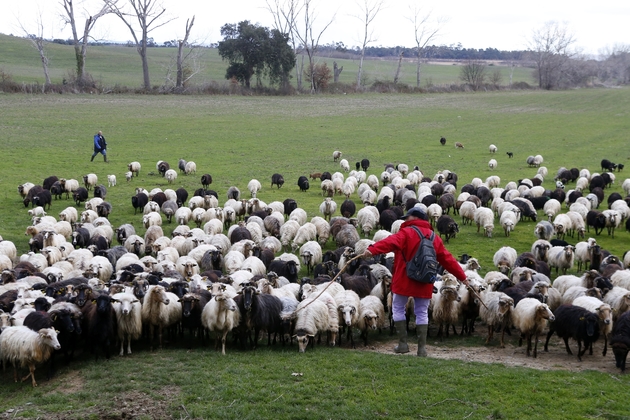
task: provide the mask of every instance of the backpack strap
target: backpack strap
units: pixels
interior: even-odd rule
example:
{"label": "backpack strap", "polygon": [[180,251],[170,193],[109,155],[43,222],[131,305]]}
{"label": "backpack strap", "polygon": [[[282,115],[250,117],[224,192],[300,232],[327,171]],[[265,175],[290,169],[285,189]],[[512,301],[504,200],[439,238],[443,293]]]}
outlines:
{"label": "backpack strap", "polygon": [[[430,237],[425,237],[420,230],[420,229],[413,225],[409,227],[412,229],[417,233],[420,238],[420,242],[418,246],[420,246],[423,239],[426,239],[431,241],[432,242],[434,241],[434,237],[435,237],[433,230],[429,236]],[[401,252],[401,254],[405,263],[409,263],[408,262],[405,257],[403,252]]]}

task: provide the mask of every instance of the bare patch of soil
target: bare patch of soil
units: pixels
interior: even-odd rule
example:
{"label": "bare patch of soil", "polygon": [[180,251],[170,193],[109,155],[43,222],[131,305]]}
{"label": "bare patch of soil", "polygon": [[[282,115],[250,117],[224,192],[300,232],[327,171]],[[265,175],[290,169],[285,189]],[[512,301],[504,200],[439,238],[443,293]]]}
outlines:
{"label": "bare patch of soil", "polygon": [[[580,362],[577,357],[577,342],[570,340],[569,345],[574,355],[567,354],[563,340],[554,335],[550,340],[548,353],[543,351],[546,336],[544,335],[539,338],[537,357],[526,357],[527,342],[520,347],[510,342],[506,342],[505,348],[500,348],[498,340],[486,346],[463,347],[453,346],[461,338],[452,336],[440,342],[433,336],[428,339],[427,348],[428,358],[459,360],[467,362],[496,363],[511,367],[523,367],[544,370],[562,370],[578,372],[592,370],[612,374],[620,374],[620,370],[615,367],[615,360],[611,349],[609,348],[606,356],[602,356],[603,346],[603,340],[596,342],[593,347],[593,356],[587,351]],[[417,347],[415,334],[410,333],[409,338],[410,353],[399,355],[392,351],[397,342],[397,338],[387,342],[370,343],[365,347],[357,343],[357,349],[405,357],[415,356]],[[514,343],[518,344],[517,338]]]}

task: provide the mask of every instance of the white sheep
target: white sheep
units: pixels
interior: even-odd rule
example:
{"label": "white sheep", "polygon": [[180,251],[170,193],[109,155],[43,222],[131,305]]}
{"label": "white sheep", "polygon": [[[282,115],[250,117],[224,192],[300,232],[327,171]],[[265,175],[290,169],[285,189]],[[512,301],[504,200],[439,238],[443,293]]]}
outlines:
{"label": "white sheep", "polygon": [[162,219],[160,213],[154,211],[147,214],[143,216],[142,222],[144,227],[148,228],[151,226],[161,226],[162,224]]}
{"label": "white sheep", "polygon": [[149,338],[151,352],[153,348],[154,327],[158,328],[159,349],[162,349],[162,341],[163,329],[175,324],[181,321],[182,313],[181,304],[176,294],[165,291],[164,287],[159,286],[150,286],[144,297],[142,308],[142,323],[149,326]]}
{"label": "white sheep", "polygon": [[256,179],[251,179],[253,180],[250,180],[247,186],[248,189],[252,198],[255,198],[262,187],[260,182]]}
{"label": "white sheep", "polygon": [[534,341],[533,358],[537,358],[537,345],[539,335],[543,332],[548,320],[553,321],[555,317],[547,304],[542,303],[536,299],[532,298],[522,298],[516,305],[512,313],[512,322],[515,327],[520,330],[521,334],[519,341],[519,347],[525,337],[527,341],[527,349],[526,353],[529,358],[532,348],[532,337]]}
{"label": "white sheep", "polygon": [[179,208],[178,208],[174,216],[177,224],[180,225],[188,225],[188,224],[192,218],[192,211],[189,207],[185,207],[183,206]]}
{"label": "white sheep", "polygon": [[117,324],[117,333],[120,344],[120,356],[124,356],[124,347],[125,339],[127,342],[127,354],[131,354],[131,340],[136,340],[141,337],[142,327],[141,302],[131,293],[127,293],[123,292],[112,295],[112,305],[116,314]]}
{"label": "white sheep", "polygon": [[548,260],[548,252],[552,245],[546,240],[542,239],[537,239],[532,245],[531,249],[531,253],[535,255],[535,259],[547,262]]}
{"label": "white sheep", "polygon": [[129,171],[128,170],[125,174],[125,178],[128,183],[133,177],[133,172]]}
{"label": "white sheep", "polygon": [[381,300],[377,296],[368,295],[360,300],[360,306],[358,318],[356,325],[361,332],[361,336],[364,340],[364,345],[367,346],[368,330],[374,330],[381,329],[386,318],[385,317],[384,306]]}
{"label": "white sheep", "polygon": [[[88,174],[83,176],[83,180],[84,182],[85,188],[89,190],[93,188],[98,182],[98,178],[96,174],[90,173]],[[66,183],[67,185],[67,180]]]}
{"label": "white sheep", "polygon": [[564,239],[565,235],[569,233],[573,229],[573,225],[571,221],[570,217],[565,214],[557,214],[553,221],[553,224],[556,235],[559,239]]}
{"label": "white sheep", "polygon": [[61,221],[65,221],[70,223],[73,225],[77,222],[78,218],[78,213],[75,207],[68,207],[59,213],[59,218]]}
{"label": "white sheep", "polygon": [[4,255],[8,257],[11,261],[15,261],[17,258],[17,249],[15,245],[12,241],[4,240],[0,240],[0,255]]}
{"label": "white sheep", "polygon": [[61,347],[57,338],[57,333],[54,328],[45,328],[38,331],[33,331],[29,328],[23,326],[5,327],[0,336],[0,356],[3,360],[3,364],[8,361],[12,363],[14,367],[14,381],[17,382],[17,365],[29,368],[29,374],[21,379],[23,381],[31,377],[33,387],[37,386],[34,374],[36,364],[46,362],[51,356],[54,350],[59,350]]}
{"label": "white sheep", "polygon": [[333,153],[333,161],[336,162],[341,158],[343,152],[335,150]]}
{"label": "white sheep", "polygon": [[320,244],[317,242],[312,240],[304,243],[300,248],[299,254],[301,258],[303,263],[307,268],[307,274],[313,270],[314,266],[322,262],[322,250]]}
{"label": "white sheep", "polygon": [[216,347],[218,350],[219,338],[221,338],[222,350],[222,354],[225,355],[225,351],[226,337],[229,332],[239,325],[240,319],[240,312],[236,303],[231,296],[226,293],[221,293],[213,296],[203,309],[201,317],[202,324],[208,331],[216,333]]}
{"label": "white sheep", "polygon": [[[300,302],[296,309],[295,314],[296,320],[294,330],[294,335],[298,343],[298,349],[300,353],[304,353],[310,341],[314,347],[314,339],[317,334],[331,330],[332,319],[330,319],[328,307],[324,301],[317,299],[305,299]],[[335,325],[336,331],[338,331],[338,327]]]}
{"label": "white sheep", "polygon": [[345,159],[341,159],[340,162],[340,166],[345,172],[349,172],[350,171],[350,167],[348,161]]}
{"label": "white sheep", "polygon": [[594,280],[601,275],[595,270],[590,270],[585,272],[579,277],[572,275],[565,275],[559,276],[555,279],[553,283],[553,287],[562,295],[572,286],[581,286],[585,288],[590,288],[595,286]]}
{"label": "white sheep", "polygon": [[496,169],[498,165],[496,159],[490,159],[488,163],[488,167],[492,170]]}
{"label": "white sheep", "polygon": [[336,294],[334,297],[337,307],[339,317],[340,325],[344,325],[347,329],[347,337],[350,338],[352,347],[354,348],[354,343],[352,335],[352,328],[358,326],[360,306],[360,299],[357,293],[351,290],[345,290]]}
{"label": "white sheep", "polygon": [[369,207],[364,207],[358,211],[357,216],[357,222],[359,227],[364,234],[365,238],[369,236],[378,223],[378,218],[375,216],[373,211],[371,211]]}
{"label": "white sheep", "polygon": [[113,272],[113,268],[111,263],[106,257],[100,256],[94,256],[90,262],[89,266],[87,271],[94,277],[99,279],[101,283],[106,283],[110,281]]}
{"label": "white sheep", "polygon": [[435,203],[431,204],[427,207],[427,213],[426,213],[431,223],[431,225],[435,225],[437,221],[442,215],[443,211],[441,206]]}
{"label": "white sheep", "polygon": [[264,276],[267,274],[265,265],[258,257],[254,256],[248,256],[243,262],[241,266],[241,270],[246,270],[251,272],[255,276]]}
{"label": "white sheep", "polygon": [[196,163],[192,161],[188,161],[185,165],[185,169],[184,171],[186,175],[195,174],[197,169],[196,164]]}
{"label": "white sheep", "polygon": [[500,223],[504,230],[506,238],[510,236],[510,232],[512,232],[518,221],[516,214],[510,211],[505,211],[507,212],[503,212],[500,218]]}
{"label": "white sheep", "polygon": [[610,276],[610,280],[613,285],[625,288],[630,290],[630,270],[626,269],[627,270],[618,270]]}
{"label": "white sheep", "polygon": [[504,336],[506,329],[508,329],[511,318],[512,311],[514,307],[514,300],[503,292],[487,291],[481,295],[483,303],[479,309],[479,315],[481,319],[488,326],[488,336],[486,340],[486,345],[492,340],[493,334],[496,327],[501,327],[501,335],[500,346],[505,348],[504,341]]}
{"label": "white sheep", "polygon": [[460,298],[458,294],[458,286],[457,281],[453,275],[449,274],[445,274],[442,278],[442,283],[435,287],[439,287],[438,292],[432,296],[430,305],[433,322],[439,325],[437,336],[442,337],[443,328],[446,327],[446,337],[449,337],[449,328],[452,326],[454,334],[456,334],[455,326],[459,316],[459,303]]}
{"label": "white sheep", "polygon": [[177,173],[178,172],[173,169],[170,169],[165,172],[164,176],[168,182],[170,184],[171,184],[176,180],[178,175]]}
{"label": "white sheep", "polygon": [[517,251],[511,247],[505,246],[496,251],[493,257],[493,262],[494,266],[498,268],[501,273],[507,275],[514,266],[517,258]]}
{"label": "white sheep", "polygon": [[622,287],[616,286],[603,296],[603,302],[609,304],[613,311],[613,317],[616,321],[621,315],[630,310],[630,291]]}
{"label": "white sheep", "polygon": [[492,144],[490,144],[489,149],[490,153],[495,153],[497,152],[497,148],[496,145]]}
{"label": "white sheep", "polygon": [[315,225],[317,232],[317,240],[320,245],[324,246],[327,242],[330,236],[330,225],[323,217],[316,216],[311,219],[311,223]]}
{"label": "white sheep", "polygon": [[560,246],[555,246],[550,249],[548,253],[548,261],[550,268],[556,268],[556,275],[560,268],[565,275],[566,271],[573,268],[574,260],[574,247],[570,245],[564,247]]}
{"label": "white sheep", "polygon": [[593,296],[597,298],[601,298],[601,290],[597,288],[593,288],[589,289],[585,287],[581,286],[571,286],[566,290],[562,296],[562,304],[572,304],[577,298],[586,296],[590,297]]}
{"label": "white sheep", "polygon": [[128,171],[132,173],[132,174],[135,173],[136,177],[138,176],[141,169],[141,164],[135,160],[127,165]]}
{"label": "white sheep", "polygon": [[[474,202],[470,201],[463,201],[460,206],[459,213],[462,217],[462,225],[471,224],[473,223],[475,211],[477,210],[477,206]],[[493,203],[494,205],[494,200]]]}
{"label": "white sheep", "polygon": [[329,197],[328,197],[320,204],[319,211],[324,215],[324,219],[326,219],[330,220],[332,216],[336,211],[337,207],[337,204]]}
{"label": "white sheep", "polygon": [[559,214],[561,210],[561,203],[557,200],[552,198],[546,201],[543,207],[543,211],[546,216],[548,217],[548,221],[551,222],[555,216]]}
{"label": "white sheep", "polygon": [[[581,214],[575,211],[570,211],[565,214],[570,219],[572,228],[571,231],[571,236],[573,236],[577,233],[578,238],[584,238],[586,232],[585,223],[585,217],[583,218]],[[583,207],[585,206],[580,206]]]}
{"label": "white sheep", "polygon": [[475,210],[474,216],[474,220],[477,225],[477,233],[483,225],[484,231],[484,235],[488,237],[492,237],[492,233],[494,228],[494,224],[493,222],[494,218],[494,214],[491,209],[485,207],[481,207]]}
{"label": "white sheep", "polygon": [[614,240],[614,233],[615,229],[619,227],[621,223],[622,218],[619,212],[615,210],[605,210],[601,213],[605,216],[606,220],[605,225],[610,236],[612,232],[612,237]]}
{"label": "white sheep", "polygon": [[240,269],[242,265],[245,260],[245,257],[242,252],[236,251],[229,251],[224,257],[223,262],[225,271],[229,274],[232,274]]}

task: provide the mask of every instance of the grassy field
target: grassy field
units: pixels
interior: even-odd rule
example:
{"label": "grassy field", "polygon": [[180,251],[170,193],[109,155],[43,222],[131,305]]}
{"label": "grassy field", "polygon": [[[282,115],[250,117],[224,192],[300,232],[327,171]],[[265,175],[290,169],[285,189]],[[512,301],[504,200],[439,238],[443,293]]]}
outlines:
{"label": "grassy field", "polygon": [[[121,86],[138,87],[142,85],[142,74],[140,58],[135,48],[122,46],[98,46],[89,48],[86,64],[87,71],[105,87]],[[37,50],[31,46],[29,40],[0,34],[0,69],[13,75],[14,81],[22,83],[44,82],[42,66]],[[72,46],[49,43],[46,47],[50,61],[49,66],[52,83],[61,83],[64,78],[68,79],[68,71],[75,69],[74,50]],[[224,76],[228,64],[222,61],[216,49],[204,49],[202,57],[202,70],[193,80],[192,84],[203,84],[211,82],[227,83]],[[423,65],[422,70],[422,87],[429,83],[439,85],[459,84],[460,67],[455,65]],[[176,54],[176,48],[150,48],[148,53],[151,79],[152,85],[163,85],[167,68]],[[369,85],[376,81],[392,82],[398,65],[397,60],[369,59],[364,64],[364,83]],[[340,78],[340,83],[355,83],[358,69],[358,60],[338,59],[319,57],[318,62],[325,62],[332,69],[334,61],[344,68]],[[415,86],[416,82],[416,67],[414,63],[406,61],[401,69],[400,82]],[[514,83],[522,81],[532,84],[531,69],[516,67],[512,78]],[[502,85],[508,85],[510,68],[498,65],[487,67],[490,74],[496,69],[502,72]]]}
{"label": "grassy field", "polygon": [[[341,170],[332,158],[332,150],[341,150],[351,165],[365,157],[372,161],[368,174],[380,174],[386,162],[417,165],[428,177],[445,168],[459,174],[459,187],[475,177],[501,176],[501,183],[533,176],[537,169],[526,166],[527,155],[542,154],[550,174],[543,185],[552,189],[554,172],[561,166],[585,168],[598,173],[602,157],[627,164],[630,99],[628,89],[426,95],[367,95],[271,97],[181,96],[0,95],[0,145],[4,161],[0,169],[0,236],[15,242],[20,252],[28,250],[24,231],[31,222],[15,188],[25,181],[39,183],[49,175],[77,179],[93,171],[105,185],[107,174],[117,174],[119,185],[108,189],[107,200],[113,204],[112,224],[133,223],[142,236],[141,215],[134,215],[130,200],[136,186],[169,188],[165,180],[155,174],[155,162],[166,159],[175,168],[179,157],[197,162],[197,176],[180,175],[171,188],[197,189],[201,173],[211,173],[222,204],[228,186],[235,185],[245,192],[248,180],[258,178],[264,186],[258,197],[267,202],[292,198],[313,217],[322,201],[318,183],[313,182],[309,191],[301,194],[296,184],[298,177],[312,172]],[[19,415],[31,418],[123,418],[121,412],[139,408],[138,401],[158,409],[144,413],[146,419],[171,415],[180,418],[341,418],[389,417],[394,418],[537,418],[543,414],[550,418],[627,418],[624,394],[628,378],[596,372],[552,372],[455,361],[424,360],[320,347],[298,357],[295,347],[239,352],[231,348],[224,358],[208,348],[185,351],[183,342],[154,354],[138,343],[132,357],[96,363],[86,354],[48,382],[38,370],[39,388],[12,383],[10,370],[0,377],[0,414],[19,407]],[[492,254],[503,245],[513,246],[519,253],[529,249],[534,239],[534,222],[521,222],[509,239],[497,227],[492,238],[484,238],[474,227],[460,226],[461,232],[447,247],[456,255],[466,252],[480,259],[483,274],[492,269]],[[92,135],[102,129],[109,145],[110,163],[90,162]],[[603,247],[620,256],[630,248],[629,233],[622,230],[613,239],[604,233],[596,238]],[[127,163],[135,159],[143,164],[139,177],[126,184],[124,177]],[[272,173],[283,173],[287,184],[281,189],[269,188]],[[54,201],[49,214],[55,216],[73,202],[65,199]],[[626,172],[620,172],[611,191],[619,192]],[[498,160],[498,168],[492,172],[486,164],[492,156]],[[494,157],[487,150],[491,142],[500,148]],[[453,148],[455,140],[465,144],[463,151]],[[164,232],[169,236],[174,226],[163,224]],[[439,144],[440,135],[448,138],[446,147]],[[481,339],[467,344],[482,345]]]}

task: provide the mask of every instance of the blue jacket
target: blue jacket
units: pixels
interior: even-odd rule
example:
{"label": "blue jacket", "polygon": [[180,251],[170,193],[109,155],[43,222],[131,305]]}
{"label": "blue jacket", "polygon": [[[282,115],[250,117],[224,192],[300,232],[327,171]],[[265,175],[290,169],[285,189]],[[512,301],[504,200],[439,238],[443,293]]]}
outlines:
{"label": "blue jacket", "polygon": [[95,152],[99,152],[104,149],[106,149],[107,144],[106,143],[104,137],[103,137],[98,134],[97,133],[94,137],[94,150]]}

